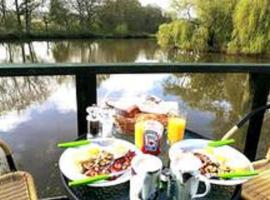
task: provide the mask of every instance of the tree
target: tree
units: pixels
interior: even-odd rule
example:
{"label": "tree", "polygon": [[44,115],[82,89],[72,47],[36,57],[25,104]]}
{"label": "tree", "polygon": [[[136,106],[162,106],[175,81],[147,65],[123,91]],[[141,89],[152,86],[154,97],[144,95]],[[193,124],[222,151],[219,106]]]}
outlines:
{"label": "tree", "polygon": [[268,0],[255,0],[257,1],[249,0],[240,0],[236,7],[235,12],[233,16],[233,25],[234,29],[232,35],[232,40],[229,44],[229,49],[228,49],[230,53],[258,54],[262,54],[266,53],[270,51],[270,5],[269,7],[270,1]]}
{"label": "tree", "polygon": [[31,24],[33,12],[44,3],[45,0],[23,0],[21,1],[15,0],[15,4],[17,19],[18,24],[20,29],[22,30],[22,24],[21,17],[23,14],[25,26],[25,31],[28,35],[31,31]]}
{"label": "tree", "polygon": [[[171,26],[177,27],[172,30],[177,32],[170,33],[171,37],[176,37],[178,40],[178,46],[188,51],[221,51],[226,50],[226,46],[230,39],[232,30],[232,14],[234,10],[236,4],[236,0],[203,0],[205,1],[197,0],[174,0],[173,4],[176,9],[173,13],[174,21],[176,23]],[[191,45],[181,45],[182,42],[189,43]],[[165,35],[160,33],[158,39],[162,41],[161,35]],[[199,42],[199,48],[197,47]]]}
{"label": "tree", "polygon": [[19,32],[23,31],[22,30],[22,23],[21,18],[22,12],[20,8],[20,4],[19,4],[18,0],[15,0],[15,7],[17,20]]}
{"label": "tree", "polygon": [[74,14],[78,14],[79,19],[79,23],[82,30],[87,31],[89,30],[89,26],[90,27],[96,22],[98,17],[97,12],[101,3],[101,0],[69,0],[69,4],[70,4],[72,9],[74,9],[76,13]]}
{"label": "tree", "polygon": [[6,29],[7,20],[6,17],[7,19],[7,11],[6,0],[1,0],[0,3],[0,10],[1,20],[1,24],[3,24]]}
{"label": "tree", "polygon": [[68,8],[66,6],[66,1],[64,0],[52,0],[50,1],[49,12],[49,21],[51,21],[57,28],[60,32],[63,28],[66,30],[68,29],[69,25],[69,18],[70,12]]}
{"label": "tree", "polygon": [[106,0],[102,8],[101,9],[101,21],[103,28],[107,31],[115,30],[116,31],[117,26],[121,25],[123,28],[125,25],[129,33],[131,30],[132,32],[136,32],[140,30],[142,19],[141,21],[142,11],[142,7],[139,1],[137,0]]}
{"label": "tree", "polygon": [[146,32],[149,33],[156,33],[160,24],[165,22],[166,19],[165,18],[162,13],[161,9],[158,7],[149,5],[145,7],[142,7],[142,16],[143,20],[141,20],[141,29]]}

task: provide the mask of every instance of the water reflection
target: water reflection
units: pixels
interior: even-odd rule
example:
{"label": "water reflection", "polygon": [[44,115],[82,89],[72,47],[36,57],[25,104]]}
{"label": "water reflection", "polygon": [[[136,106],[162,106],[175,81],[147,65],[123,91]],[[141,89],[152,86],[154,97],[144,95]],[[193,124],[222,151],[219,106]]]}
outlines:
{"label": "water reflection", "polygon": [[136,62],[160,60],[164,57],[162,51],[159,49],[154,40],[137,39],[137,40],[132,39],[126,40],[112,40],[109,39],[105,40],[90,40],[82,41],[84,40],[56,41],[46,41],[48,42],[39,41],[23,43],[4,43],[0,44],[0,62],[5,63],[23,63],[28,62],[32,63],[41,62],[62,62],[85,63],[95,63],[118,62]]}
{"label": "water reflection", "polygon": [[88,63],[124,62],[227,62],[225,63],[232,62],[236,63],[243,62],[267,62],[270,57],[252,57],[238,56],[219,54],[189,54],[176,50],[169,51],[159,48],[155,39],[119,39],[115,40],[111,39],[107,39],[103,40],[65,40],[43,41],[24,42],[20,43],[16,42],[10,43],[0,43],[0,63],[25,63],[47,62],[54,63],[59,62]]}
{"label": "water reflection", "polygon": [[[251,94],[249,86],[249,76],[245,74],[179,74],[174,74],[164,81],[163,85],[166,93],[172,95],[178,96],[180,98],[191,108],[206,112],[211,112],[215,119],[211,123],[212,131],[204,134],[217,138],[222,137],[222,134],[243,117],[243,113],[247,113],[250,108],[250,96]],[[244,139],[238,134],[240,141]]]}
{"label": "water reflection", "polygon": [[[12,82],[11,86],[6,88],[6,92],[8,92],[6,104],[8,109],[0,114],[0,138],[5,140],[12,146],[17,166],[21,170],[29,171],[34,176],[39,192],[39,196],[44,197],[63,194],[64,190],[61,187],[61,181],[59,178],[57,162],[61,152],[55,145],[60,141],[71,140],[77,136],[76,106],[75,87],[73,77],[29,77],[5,78],[2,82]],[[5,93],[1,93],[1,98],[6,97]],[[25,83],[32,82],[29,86]],[[17,86],[13,81],[18,82]],[[9,102],[8,98],[13,98]],[[21,106],[17,105],[18,101]]]}
{"label": "water reflection", "polygon": [[18,77],[0,78],[0,91],[1,93],[0,98],[1,104],[0,115],[3,115],[8,112],[13,111],[20,111],[33,104],[41,103],[48,99],[48,97],[51,93],[51,92],[55,90],[57,84],[61,83],[67,78],[63,76],[56,76],[54,77]]}

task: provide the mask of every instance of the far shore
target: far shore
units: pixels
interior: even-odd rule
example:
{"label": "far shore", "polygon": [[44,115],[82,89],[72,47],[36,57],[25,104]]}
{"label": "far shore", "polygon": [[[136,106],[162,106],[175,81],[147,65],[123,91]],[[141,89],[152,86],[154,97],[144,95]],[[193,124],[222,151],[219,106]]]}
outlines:
{"label": "far shore", "polygon": [[155,38],[155,34],[139,33],[132,33],[123,35],[109,34],[103,34],[83,33],[69,33],[71,34],[63,33],[29,33],[31,34],[23,33],[19,33],[1,34],[0,32],[0,42],[13,41],[19,41],[24,40],[22,41],[33,40],[54,40],[61,39],[59,40],[72,39],[148,39]]}

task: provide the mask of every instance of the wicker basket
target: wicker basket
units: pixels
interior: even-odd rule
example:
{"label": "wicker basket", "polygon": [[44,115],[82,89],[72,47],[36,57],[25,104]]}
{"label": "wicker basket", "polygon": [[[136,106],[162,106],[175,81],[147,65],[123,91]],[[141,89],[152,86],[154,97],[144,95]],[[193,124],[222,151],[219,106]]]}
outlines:
{"label": "wicker basket", "polygon": [[154,120],[158,121],[163,124],[164,128],[165,126],[166,128],[168,119],[167,115],[161,114],[139,113],[141,114],[138,114],[134,117],[133,118],[127,117],[125,117],[121,115],[116,115],[114,119],[115,119],[115,124],[118,132],[122,134],[127,134],[132,135],[134,134],[135,124],[138,121]]}

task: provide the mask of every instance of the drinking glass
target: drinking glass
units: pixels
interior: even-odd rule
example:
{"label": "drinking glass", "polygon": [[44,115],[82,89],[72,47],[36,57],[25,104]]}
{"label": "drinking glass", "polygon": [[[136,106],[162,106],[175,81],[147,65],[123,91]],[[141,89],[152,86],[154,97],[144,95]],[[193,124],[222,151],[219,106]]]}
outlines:
{"label": "drinking glass", "polygon": [[101,109],[100,113],[101,117],[102,128],[102,132],[101,133],[102,137],[112,137],[113,128],[114,120],[113,116],[114,114],[114,110],[112,109]]}
{"label": "drinking glass", "polygon": [[176,115],[174,114],[169,116],[168,119],[167,136],[167,140],[169,145],[172,145],[177,142],[183,139],[184,137],[185,130],[186,126],[186,120],[187,116],[185,111],[183,110],[177,113],[179,114]]}

